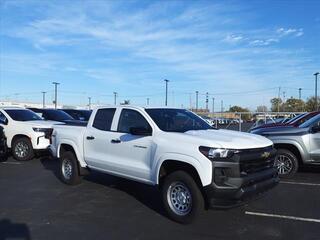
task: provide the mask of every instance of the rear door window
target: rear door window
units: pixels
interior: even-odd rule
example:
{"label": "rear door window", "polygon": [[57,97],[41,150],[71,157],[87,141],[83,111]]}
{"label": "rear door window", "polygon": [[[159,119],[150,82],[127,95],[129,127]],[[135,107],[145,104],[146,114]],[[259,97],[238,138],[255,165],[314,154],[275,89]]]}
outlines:
{"label": "rear door window", "polygon": [[110,131],[113,119],[116,109],[114,108],[108,108],[104,109],[99,109],[97,112],[92,126],[97,129],[104,131]]}

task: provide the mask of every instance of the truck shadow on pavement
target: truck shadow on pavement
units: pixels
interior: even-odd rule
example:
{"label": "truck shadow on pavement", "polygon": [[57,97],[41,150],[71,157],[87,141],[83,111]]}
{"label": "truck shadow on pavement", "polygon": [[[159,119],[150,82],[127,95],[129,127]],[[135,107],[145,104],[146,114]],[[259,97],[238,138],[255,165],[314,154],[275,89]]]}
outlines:
{"label": "truck shadow on pavement", "polygon": [[[105,186],[106,187],[114,189],[119,190],[128,194],[133,197],[144,205],[161,215],[167,217],[161,201],[161,194],[160,190],[156,187],[125,179],[107,174],[95,171],[91,171],[89,175],[85,176],[83,180]],[[44,167],[46,169],[50,171],[60,180],[59,165],[59,161],[48,157],[40,158],[40,161]]]}
{"label": "truck shadow on pavement", "polygon": [[12,239],[27,240],[31,240],[31,235],[29,229],[27,225],[23,223],[14,223],[12,222],[8,219],[1,219],[0,222],[0,240]]}

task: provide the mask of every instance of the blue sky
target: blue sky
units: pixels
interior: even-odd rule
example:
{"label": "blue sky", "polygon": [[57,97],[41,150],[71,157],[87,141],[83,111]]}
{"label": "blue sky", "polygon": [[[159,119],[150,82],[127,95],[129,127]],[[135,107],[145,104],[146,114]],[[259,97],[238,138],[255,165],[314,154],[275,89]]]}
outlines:
{"label": "blue sky", "polygon": [[163,79],[169,79],[169,105],[188,107],[195,104],[195,91],[199,91],[199,107],[205,107],[205,93],[209,91],[210,99],[215,96],[217,109],[222,99],[226,109],[230,105],[241,105],[253,109],[258,105],[269,105],[269,99],[278,95],[278,87],[281,87],[281,97],[285,91],[285,97],[298,96],[298,88],[302,88],[302,97],[306,98],[314,93],[314,78],[313,73],[320,70],[320,1],[315,0],[295,1],[178,1],[93,1],[30,1],[0,0],[0,99],[15,99],[41,102],[41,91],[48,91],[48,102],[53,99],[53,88],[52,81],[60,81],[59,92],[60,102],[67,104],[86,104],[89,95],[94,103],[113,103],[113,92],[118,92],[119,100],[130,99],[133,104],[144,105],[149,97],[151,105],[164,105],[165,86]]}

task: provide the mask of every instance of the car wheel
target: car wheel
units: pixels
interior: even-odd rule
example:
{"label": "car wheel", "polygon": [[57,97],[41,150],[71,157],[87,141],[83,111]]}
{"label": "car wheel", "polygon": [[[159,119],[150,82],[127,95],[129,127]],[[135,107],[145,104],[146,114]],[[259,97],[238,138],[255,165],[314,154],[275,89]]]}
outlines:
{"label": "car wheel", "polygon": [[60,172],[61,180],[65,183],[69,185],[76,185],[81,183],[81,177],[79,173],[78,162],[76,157],[74,153],[69,151],[61,154],[60,163]]}
{"label": "car wheel", "polygon": [[204,200],[201,192],[198,186],[192,177],[187,173],[183,171],[177,171],[168,175],[164,180],[162,187],[162,198],[165,209],[169,217],[173,220],[180,223],[187,224],[192,222],[204,209]]}
{"label": "car wheel", "polygon": [[25,137],[23,137],[15,139],[12,145],[12,154],[14,158],[18,161],[26,161],[31,160],[34,156],[34,152],[32,144],[29,138]]}
{"label": "car wheel", "polygon": [[298,160],[295,154],[290,151],[286,149],[279,149],[278,148],[277,153],[275,160],[275,164],[278,170],[278,173],[281,178],[291,178],[295,175],[298,170],[299,165]]}

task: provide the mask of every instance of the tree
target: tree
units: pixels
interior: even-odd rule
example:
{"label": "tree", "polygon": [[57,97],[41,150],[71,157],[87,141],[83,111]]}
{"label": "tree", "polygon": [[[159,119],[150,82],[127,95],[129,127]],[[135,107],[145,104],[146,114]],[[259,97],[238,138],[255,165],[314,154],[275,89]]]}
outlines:
{"label": "tree", "polygon": [[[307,99],[305,106],[305,110],[308,111],[308,112],[317,110],[315,102],[315,97],[311,97]],[[319,97],[317,99],[318,105],[318,107],[320,103],[320,99]]]}
{"label": "tree", "polygon": [[[231,108],[230,106],[229,112],[237,112],[246,113],[250,113],[249,109],[247,108],[243,108],[239,106],[232,106]],[[249,120],[251,118],[251,114],[242,114],[241,118],[244,120]]]}
{"label": "tree", "polygon": [[256,111],[259,112],[267,112],[268,110],[267,106],[261,105],[262,106],[257,106],[257,107]]}
{"label": "tree", "polygon": [[282,105],[283,103],[281,98],[273,98],[270,100],[271,104],[271,111],[274,112],[282,111]]}
{"label": "tree", "polygon": [[283,105],[283,111],[293,112],[297,112],[304,111],[305,108],[305,104],[303,100],[299,99],[297,99],[292,97],[288,99],[287,100]]}

